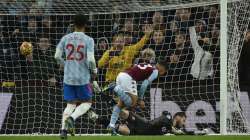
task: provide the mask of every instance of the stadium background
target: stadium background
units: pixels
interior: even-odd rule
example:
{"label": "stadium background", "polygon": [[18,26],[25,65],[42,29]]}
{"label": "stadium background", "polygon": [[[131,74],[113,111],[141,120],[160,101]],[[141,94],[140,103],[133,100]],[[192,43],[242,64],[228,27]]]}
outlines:
{"label": "stadium background", "polygon": [[[36,5],[33,2],[20,4],[13,2],[3,2],[0,11],[1,15],[1,49],[0,54],[1,82],[10,81],[14,81],[16,86],[12,87],[1,86],[1,92],[13,93],[12,100],[0,132],[2,134],[47,133],[58,133],[61,121],[61,116],[64,106],[61,87],[62,85],[62,73],[53,58],[55,47],[63,35],[70,30],[70,21],[74,12],[78,9],[83,10],[78,12],[85,12],[99,10],[97,15],[92,13],[87,34],[94,37],[96,43],[104,36],[109,42],[109,47],[115,34],[120,33],[129,38],[127,43],[134,43],[138,41],[142,35],[141,31],[146,21],[150,23],[155,12],[159,12],[164,18],[163,24],[159,27],[164,26],[164,49],[159,50],[154,44],[154,40],[150,39],[149,43],[145,47],[152,47],[158,55],[167,55],[172,51],[174,42],[174,32],[170,30],[169,23],[175,19],[177,9],[170,9],[160,10],[154,9],[130,12],[124,12],[116,14],[107,13],[101,14],[101,10],[110,12],[114,10],[126,11],[124,9],[132,9],[136,6],[142,9],[150,3],[143,3],[139,2],[135,4],[131,1],[127,1],[127,7],[118,7],[119,3],[114,3],[110,2],[108,6],[104,1],[98,1],[93,5],[90,3],[84,3],[85,6],[79,7],[77,2],[63,2],[59,5],[52,2],[48,1],[49,8],[31,8]],[[166,100],[173,101],[178,104],[183,111],[187,110],[188,105],[197,100],[203,100],[210,103],[214,110],[216,110],[216,101],[219,101],[219,47],[217,43],[218,38],[210,36],[205,36],[201,33],[201,39],[199,43],[212,53],[214,58],[214,77],[206,80],[199,80],[195,79],[189,74],[192,62],[192,58],[185,56],[191,54],[188,52],[184,53],[184,60],[177,64],[171,65],[172,69],[167,77],[161,77],[159,83],[155,82],[151,88],[159,87],[163,89],[162,100]],[[202,27],[205,33],[211,35],[213,29],[219,32],[219,17],[215,18],[209,16],[210,10],[215,10],[218,15],[218,5],[204,6],[194,7],[190,9],[190,15],[188,22],[180,22],[177,25],[178,29],[186,33],[187,38],[187,42],[185,46],[190,47],[188,43],[188,27],[195,25],[199,19],[201,20]],[[95,125],[95,123],[83,116],[77,125],[77,131],[81,133],[96,133],[105,132],[102,126]],[[23,40],[32,42],[35,47],[33,59],[27,62],[27,58],[20,56],[18,48],[20,44]],[[107,118],[110,113],[110,107],[106,103],[101,101],[100,96],[96,95],[94,98],[94,107],[97,113]],[[198,128],[211,127],[214,132],[219,133],[219,112],[216,112],[216,123],[197,124]],[[49,38],[51,45],[50,49],[46,50],[44,55],[37,44],[40,38]],[[131,32],[122,30],[125,21],[132,18],[135,31]],[[146,111],[142,113],[146,116],[145,117],[150,118],[150,94],[146,94]],[[96,48],[96,60],[99,60],[106,48],[97,44]],[[105,70],[100,69],[99,83],[104,86],[104,76]],[[210,45],[204,45],[203,38],[210,37],[210,39],[214,39]],[[116,16],[120,17],[119,26],[114,28]],[[156,2],[155,7],[167,5],[167,3]],[[245,88],[245,90],[249,90],[249,82],[242,84]],[[201,110],[197,112],[197,116],[203,116],[204,112]],[[53,76],[57,82],[50,81]],[[242,64],[249,69],[249,65]],[[33,28],[26,28],[31,25]],[[95,8],[99,6],[102,8]],[[114,8],[107,8],[110,6]],[[247,72],[243,75],[249,74]]]}

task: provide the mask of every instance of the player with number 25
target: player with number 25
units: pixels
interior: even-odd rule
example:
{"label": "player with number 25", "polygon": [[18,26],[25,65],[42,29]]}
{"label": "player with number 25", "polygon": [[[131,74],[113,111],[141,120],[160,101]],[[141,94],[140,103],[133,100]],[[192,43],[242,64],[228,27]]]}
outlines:
{"label": "player with number 25", "polygon": [[[74,135],[75,131],[74,127],[74,123],[76,119],[87,112],[91,108],[92,102],[92,90],[90,84],[91,78],[95,77],[97,73],[97,70],[94,55],[94,40],[90,37],[84,33],[88,21],[87,16],[79,14],[80,15],[75,15],[74,20],[74,32],[68,34],[63,37],[57,46],[55,56],[55,58],[59,64],[64,66],[64,78],[63,82],[64,84],[63,88],[64,92],[64,100],[68,103],[63,113],[62,121],[61,136],[62,139],[67,139],[67,133]],[[63,58],[64,55],[67,58]]]}

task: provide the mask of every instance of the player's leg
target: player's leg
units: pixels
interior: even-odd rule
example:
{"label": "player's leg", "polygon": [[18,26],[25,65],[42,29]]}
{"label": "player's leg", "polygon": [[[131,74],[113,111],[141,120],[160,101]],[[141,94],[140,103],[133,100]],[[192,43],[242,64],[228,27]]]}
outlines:
{"label": "player's leg", "polygon": [[62,117],[62,122],[61,133],[61,137],[62,139],[66,139],[67,137],[67,132],[68,126],[66,125],[66,121],[71,114],[72,114],[76,107],[76,103],[74,101],[76,100],[76,96],[74,88],[70,85],[64,84],[63,91],[64,89],[64,99],[67,103],[67,105],[65,109],[64,110]]}
{"label": "player's leg", "polygon": [[124,73],[120,73],[117,78],[116,85],[114,89],[114,90],[118,97],[122,100],[126,107],[130,107],[136,105],[137,99],[137,88],[136,81],[132,80],[130,76]]}
{"label": "player's leg", "polygon": [[67,118],[66,122],[68,126],[69,130],[69,131],[73,136],[75,132],[75,120],[84,114],[91,108],[92,102],[91,100],[92,96],[92,90],[90,86],[90,85],[86,84],[88,85],[79,86],[75,86],[75,88],[77,99],[80,104],[76,107],[73,113]]}
{"label": "player's leg", "polygon": [[120,118],[123,120],[127,120],[129,117],[129,112],[130,111],[123,109],[120,114]]}
{"label": "player's leg", "polygon": [[112,135],[117,135],[116,128],[115,130],[115,125],[119,117],[119,115],[121,111],[121,110],[124,106],[124,102],[123,104],[122,100],[119,100],[117,104],[117,105],[114,106],[111,117],[110,122],[108,126],[108,129],[110,129]]}
{"label": "player's leg", "polygon": [[81,86],[76,86],[76,91],[78,100],[80,103],[76,108],[74,112],[70,115],[74,121],[79,117],[86,113],[91,107],[92,103],[92,90],[89,84]]}

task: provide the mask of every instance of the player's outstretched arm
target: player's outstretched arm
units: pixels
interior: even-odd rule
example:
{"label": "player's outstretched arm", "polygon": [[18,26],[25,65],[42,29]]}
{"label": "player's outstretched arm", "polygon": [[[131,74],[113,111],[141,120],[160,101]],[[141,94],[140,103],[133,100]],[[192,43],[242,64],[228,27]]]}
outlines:
{"label": "player's outstretched arm", "polygon": [[152,25],[147,25],[145,30],[144,33],[145,35],[142,37],[140,41],[133,45],[129,47],[130,54],[136,55],[139,51],[139,50],[143,48],[150,38],[151,34],[153,33],[153,29]]}

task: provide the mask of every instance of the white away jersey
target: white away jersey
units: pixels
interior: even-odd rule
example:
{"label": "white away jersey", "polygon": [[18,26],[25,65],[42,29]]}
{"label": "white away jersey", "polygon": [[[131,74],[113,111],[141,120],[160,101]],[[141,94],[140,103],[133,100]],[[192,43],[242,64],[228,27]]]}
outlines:
{"label": "white away jersey", "polygon": [[63,52],[63,56],[65,56],[64,67],[64,83],[71,85],[84,85],[89,83],[90,81],[90,73],[88,60],[89,56],[94,56],[94,39],[81,32],[73,32],[63,37],[57,46],[57,49],[59,49]]}

